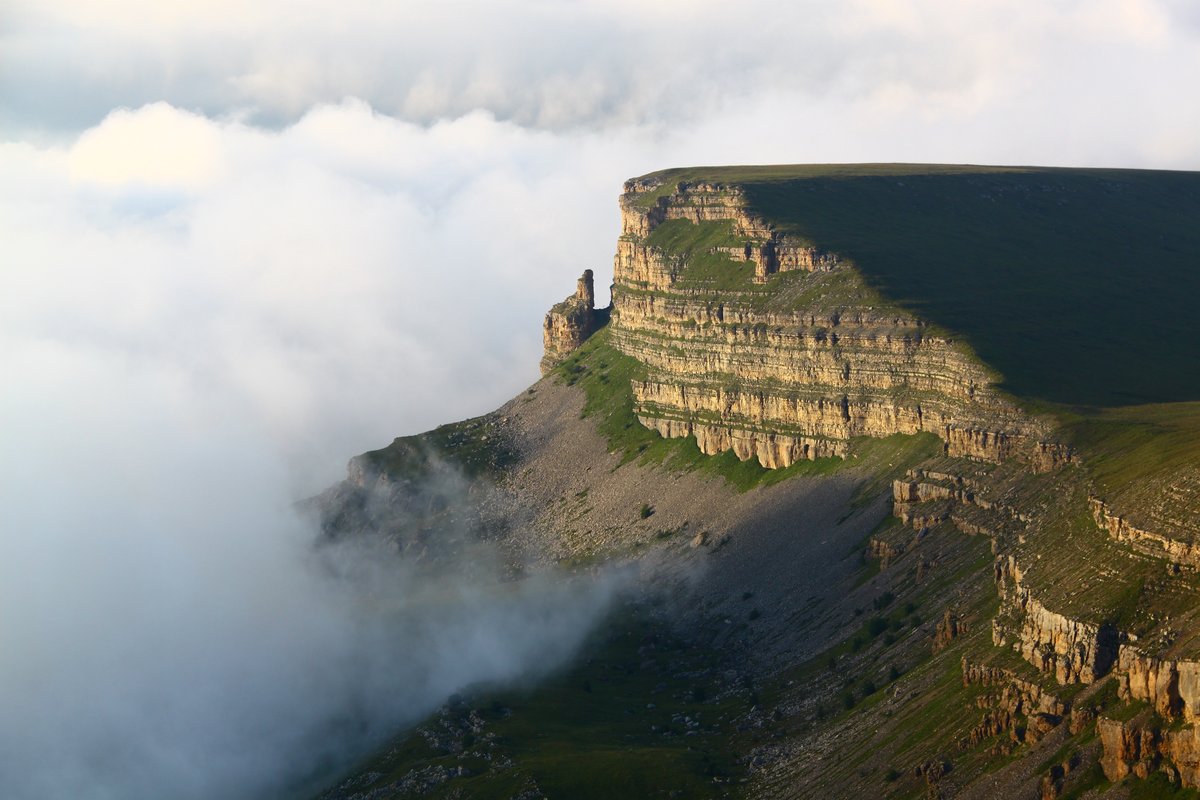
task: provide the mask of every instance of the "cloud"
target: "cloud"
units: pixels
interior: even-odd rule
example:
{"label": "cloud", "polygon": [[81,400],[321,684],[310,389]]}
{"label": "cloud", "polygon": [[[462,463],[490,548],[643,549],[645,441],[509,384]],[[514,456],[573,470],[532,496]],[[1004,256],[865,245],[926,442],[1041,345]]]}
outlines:
{"label": "cloud", "polygon": [[[485,110],[498,119],[544,130],[695,123],[726,112],[753,96],[780,95],[792,106],[824,105],[833,97],[843,109],[870,102],[880,91],[912,113],[928,111],[928,100],[950,111],[976,114],[988,100],[1031,98],[1033,108],[1053,104],[1065,115],[1077,114],[1092,102],[1081,90],[1071,65],[1117,65],[1111,90],[1129,113],[1145,114],[1161,99],[1185,96],[1191,76],[1197,75],[1200,32],[1189,4],[1162,0],[1045,3],[1013,15],[1010,4],[989,0],[965,4],[951,0],[774,3],[756,0],[733,7],[720,3],[654,4],[585,0],[566,2],[413,2],[389,6],[358,0],[338,4],[336,14],[320,2],[235,4],[122,2],[97,6],[72,0],[18,4],[10,14],[10,45],[0,57],[3,109],[13,131],[52,125],[80,128],[94,124],[116,105],[134,107],[160,100],[218,117],[239,113],[276,124],[295,121],[317,106],[356,96],[387,115],[423,124]],[[1012,132],[1030,121],[1019,117],[993,120]]]}
{"label": "cloud", "polygon": [[161,104],[116,112],[65,148],[8,145],[0,151],[0,169],[10,190],[0,202],[0,231],[11,257],[2,276],[2,337],[10,348],[44,340],[97,355],[116,353],[147,370],[180,370],[199,392],[223,398],[270,433],[281,455],[320,470],[304,487],[313,491],[336,476],[348,455],[389,442],[393,436],[486,411],[518,392],[536,377],[542,311],[569,290],[575,272],[607,261],[616,222],[613,198],[618,179],[603,174],[571,175],[557,168],[591,145],[585,140],[566,143],[477,114],[425,128],[375,114],[361,102],[317,109],[281,132],[211,120]]}
{"label": "cloud", "polygon": [[263,797],[306,777],[307,765],[336,766],[467,683],[536,675],[569,655],[613,596],[611,582],[564,583],[551,575],[506,585],[480,549],[469,552],[470,570],[426,579],[402,563],[351,549],[312,555],[313,529],[293,517],[291,503],[341,478],[347,457],[403,434],[492,409],[536,377],[541,312],[570,289],[588,243],[604,253],[616,226],[610,178],[584,174],[607,190],[575,193],[580,176],[556,169],[581,151],[479,113],[428,128],[379,116],[359,102],[316,110],[282,131],[214,120],[162,104],[118,111],[64,146],[0,145],[0,236],[7,244],[0,280],[0,441],[0,632],[0,764],[0,794],[14,799]]}
{"label": "cloud", "polygon": [[[0,564],[0,717],[0,794],[13,800],[268,797],[291,795],[311,778],[329,779],[398,725],[414,721],[466,684],[536,678],[568,657],[606,608],[620,584],[615,578],[566,580],[543,572],[511,584],[483,546],[468,547],[461,561],[424,572],[365,542],[312,552],[313,530],[289,513],[288,479],[261,430],[230,417],[210,398],[196,396],[176,374],[44,347],[23,354],[39,366],[4,359],[36,382],[22,388],[23,405],[6,396],[2,416],[25,424],[4,431],[6,446],[22,456],[0,467],[5,558]],[[453,484],[429,488],[463,502]],[[440,537],[464,536],[466,531],[445,530]]]}

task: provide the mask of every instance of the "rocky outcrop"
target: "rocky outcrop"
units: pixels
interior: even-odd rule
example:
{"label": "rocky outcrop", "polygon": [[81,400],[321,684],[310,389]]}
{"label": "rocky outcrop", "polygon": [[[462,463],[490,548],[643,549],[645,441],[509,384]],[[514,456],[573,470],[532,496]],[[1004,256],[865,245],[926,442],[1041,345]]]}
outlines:
{"label": "rocky outcrop", "polygon": [[542,374],[549,372],[585,341],[599,326],[599,319],[595,310],[593,272],[588,268],[579,279],[575,294],[557,304],[546,314],[543,325],[544,354],[540,366]]}
{"label": "rocky outcrop", "polygon": [[947,608],[936,626],[932,648],[932,652],[936,654],[950,645],[956,638],[967,630],[967,626],[957,615]]}
{"label": "rocky outcrop", "polygon": [[959,744],[961,749],[971,749],[994,736],[1007,735],[1011,744],[1000,748],[1005,753],[1011,752],[1012,745],[1035,742],[1061,723],[1070,711],[1070,704],[1040,687],[1037,683],[1023,679],[1011,669],[972,663],[964,656],[962,663],[964,687],[981,686],[999,690],[986,693],[977,698],[976,705],[985,712],[981,720]]}
{"label": "rocky outcrop", "polygon": [[1150,657],[1129,644],[1120,647],[1118,659],[1119,679],[1118,689],[1120,698],[1127,701],[1133,700],[1144,701],[1152,705],[1159,715],[1168,719],[1182,719],[1190,723],[1195,722],[1200,715],[1200,662],[1192,660],[1179,660]]}
{"label": "rocky outcrop", "polygon": [[1032,521],[1032,516],[1009,505],[987,499],[980,491],[984,488],[976,481],[962,476],[927,470],[910,470],[905,480],[893,480],[893,514],[907,526],[919,531],[947,521],[968,535],[985,535],[992,539],[994,549],[1001,531],[1012,528],[1020,529]]}
{"label": "rocky outcrop", "polygon": [[1098,719],[1097,730],[1103,750],[1100,762],[1106,776],[1110,781],[1117,782],[1132,774],[1144,779],[1152,772],[1162,770],[1185,787],[1200,787],[1200,729],[1190,726],[1178,729],[1164,728],[1154,721],[1140,717],[1129,721],[1121,721],[1105,718]]}
{"label": "rocky outcrop", "polygon": [[[705,181],[676,184],[674,192],[662,193],[662,181],[640,181],[635,179],[627,182],[621,202],[622,216],[621,239],[618,246],[618,259],[626,258],[637,278],[650,284],[671,271],[662,262],[646,255],[646,248],[639,246],[639,241],[650,235],[657,226],[670,220],[684,220],[694,224],[731,222],[733,234],[745,240],[736,244],[718,245],[713,250],[754,264],[754,282],[763,284],[769,275],[793,270],[814,271],[831,269],[838,261],[836,254],[825,252],[807,243],[793,240],[779,234],[772,226],[749,212],[744,192],[738,186],[728,186]],[[647,268],[639,273],[635,260]],[[654,288],[667,288],[668,283]]]}
{"label": "rocky outcrop", "polygon": [[[993,641],[998,647],[1010,646],[1026,660],[1043,672],[1053,675],[1059,684],[1078,683],[1089,684],[1110,671],[1117,657],[1119,636],[1115,628],[1074,619],[1046,608],[1021,582],[1021,569],[1012,555],[998,558],[996,564],[996,575],[1001,595],[1002,615],[993,621]],[[1005,618],[1016,621],[1012,627],[1005,623]]]}
{"label": "rocky outcrop", "polygon": [[785,467],[799,460],[845,455],[850,437],[931,432],[944,439],[946,454],[997,462],[1018,455],[1043,470],[1071,460],[1069,449],[1047,440],[1047,429],[1022,413],[993,388],[994,376],[961,344],[932,331],[923,321],[880,300],[850,263],[810,242],[789,238],[751,210],[740,187],[706,182],[666,184],[650,180],[628,182],[621,201],[622,231],[614,264],[612,343],[646,366],[646,378],[633,383],[635,411],[642,423],[668,437],[692,436],[708,455],[732,449],[741,460],[755,458],[768,468]]}
{"label": "rocky outcrop", "polygon": [[1142,553],[1192,567],[1200,567],[1200,545],[1171,538],[1164,535],[1135,527],[1124,517],[1113,513],[1102,498],[1089,497],[1089,504],[1095,523],[1115,540],[1121,542]]}

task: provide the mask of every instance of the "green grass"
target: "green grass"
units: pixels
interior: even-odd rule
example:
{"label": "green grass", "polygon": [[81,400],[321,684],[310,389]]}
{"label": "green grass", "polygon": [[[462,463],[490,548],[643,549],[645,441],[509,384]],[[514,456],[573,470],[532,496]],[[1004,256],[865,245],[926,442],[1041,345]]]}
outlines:
{"label": "green grass", "polygon": [[1195,541],[1200,531],[1195,505],[1200,493],[1200,403],[1176,403],[1060,413],[1066,433],[1084,457],[1084,465],[1095,485],[1095,489],[1110,505],[1115,514],[1131,515],[1134,524],[1182,541]]}
{"label": "green grass", "polygon": [[442,425],[431,431],[411,436],[399,437],[386,447],[361,455],[371,467],[396,479],[418,479],[428,474],[434,461],[442,459],[456,465],[469,477],[489,476],[498,477],[516,461],[517,453],[506,433],[494,416],[490,414],[458,422]]}
{"label": "green grass", "polygon": [[[749,708],[752,692],[749,688],[714,698],[716,686],[694,674],[712,668],[715,655],[690,648],[642,611],[626,609],[604,624],[574,663],[534,688],[500,691],[481,688],[469,692],[455,718],[465,718],[472,708],[485,720],[484,734],[495,735],[493,748],[477,737],[464,741],[466,754],[432,748],[418,732],[403,733],[352,772],[373,777],[363,789],[384,787],[416,769],[434,765],[467,767],[471,774],[442,783],[428,797],[511,798],[532,778],[546,796],[604,800],[619,797],[717,798],[727,796],[728,784],[742,776],[732,746],[731,719]],[[692,728],[681,721],[682,716],[701,722]],[[436,718],[425,725],[438,730]],[[512,766],[492,767],[511,759]],[[476,754],[491,752],[491,760]]]}
{"label": "green grass", "polygon": [[1200,464],[1200,403],[1175,403],[1100,410],[1086,416],[1079,416],[1067,422],[1065,429],[1090,464],[1090,471],[1102,489],[1110,490],[1150,479],[1156,475]]}
{"label": "green grass", "polygon": [[1184,789],[1176,784],[1172,784],[1162,772],[1154,772],[1143,780],[1132,778],[1128,779],[1125,785],[1129,788],[1129,800],[1200,800],[1200,792],[1196,789]]}
{"label": "green grass", "polygon": [[736,259],[725,253],[711,251],[718,247],[744,247],[749,240],[733,235],[732,220],[696,223],[681,219],[666,221],[656,226],[645,241],[647,245],[658,248],[670,255],[680,268],[678,286],[685,288],[699,284],[710,289],[740,291],[763,291],[765,287],[752,283],[755,270],[753,262],[742,259]]}
{"label": "green grass", "polygon": [[693,437],[668,439],[643,426],[635,416],[631,380],[642,378],[644,367],[637,361],[608,345],[609,331],[605,327],[556,368],[557,379],[583,389],[586,395],[583,416],[595,420],[600,433],[607,439],[610,451],[621,454],[622,463],[635,462],[647,465],[660,465],[670,470],[692,471],[719,476],[739,491],[774,484],[795,476],[829,475],[850,467],[871,470],[883,466],[892,469],[930,457],[940,451],[940,441],[932,433],[913,436],[898,435],[882,439],[863,437],[851,440],[851,457],[844,459],[832,457],[798,462],[784,469],[766,469],[753,459],[741,461],[730,450],[711,457],[701,453]]}
{"label": "green grass", "polygon": [[668,191],[680,180],[704,179],[742,184],[752,209],[792,236],[849,258],[884,297],[965,338],[984,361],[1004,374],[1004,387],[1018,396],[1071,404],[1110,406],[1200,399],[1200,370],[1184,367],[1200,360],[1200,339],[1193,331],[1200,274],[1200,173],[1133,170],[1010,168],[884,164],[694,168],[654,173],[665,182],[656,193]]}

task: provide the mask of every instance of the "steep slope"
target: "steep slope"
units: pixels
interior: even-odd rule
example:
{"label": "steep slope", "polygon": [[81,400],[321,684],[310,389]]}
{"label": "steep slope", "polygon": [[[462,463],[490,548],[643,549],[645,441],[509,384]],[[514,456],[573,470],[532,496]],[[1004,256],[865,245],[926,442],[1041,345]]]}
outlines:
{"label": "steep slope", "polygon": [[[630,791],[642,796],[843,797],[866,796],[1146,796],[1200,784],[1200,415],[1200,339],[1189,332],[1200,287],[1200,175],[1192,173],[891,165],[671,169],[629,181],[623,193],[611,309],[595,310],[590,273],[545,319],[544,380],[491,416],[395,443],[352,462],[351,480],[325,499],[330,533],[353,527],[410,540],[405,482],[433,468],[467,473],[471,501],[448,513],[506,544],[517,574],[531,558],[579,569],[616,561],[639,566],[646,587],[582,661],[545,692],[582,713],[574,749],[549,761],[529,730],[561,723],[539,694],[510,701],[516,712],[492,720],[491,751],[454,742],[434,754],[395,743],[371,782],[328,797],[413,797],[411,778],[438,763],[443,778],[420,791],[435,796],[562,796],[607,796],[572,774],[572,764],[620,774],[624,756],[644,765]],[[677,721],[701,718],[696,761]],[[690,656],[654,655],[649,642],[670,640]],[[612,719],[595,710],[595,690],[624,713]],[[638,629],[640,647],[621,636]]]}

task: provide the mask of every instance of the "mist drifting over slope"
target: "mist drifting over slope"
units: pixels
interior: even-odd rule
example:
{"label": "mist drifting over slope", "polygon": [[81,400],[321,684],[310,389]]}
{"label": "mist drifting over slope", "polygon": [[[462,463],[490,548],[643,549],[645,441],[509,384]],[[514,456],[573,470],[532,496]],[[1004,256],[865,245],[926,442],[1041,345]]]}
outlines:
{"label": "mist drifting over slope", "polygon": [[[71,385],[71,398],[88,397],[89,413],[5,436],[24,456],[20,470],[5,467],[0,526],[26,536],[7,536],[0,568],[0,718],[0,794],[7,798],[258,798],[282,796],[315,775],[324,777],[398,725],[415,721],[464,685],[535,678],[568,657],[607,606],[618,584],[614,579],[565,580],[549,573],[504,583],[499,563],[483,545],[464,545],[460,561],[420,570],[381,547],[355,540],[313,550],[314,527],[291,513],[283,468],[256,432],[216,417],[219,410],[194,405],[168,414],[150,398],[161,389],[142,375],[116,397],[97,395],[95,385]],[[469,538],[470,531],[447,531],[443,536]],[[57,436],[75,445],[51,449]]]}

